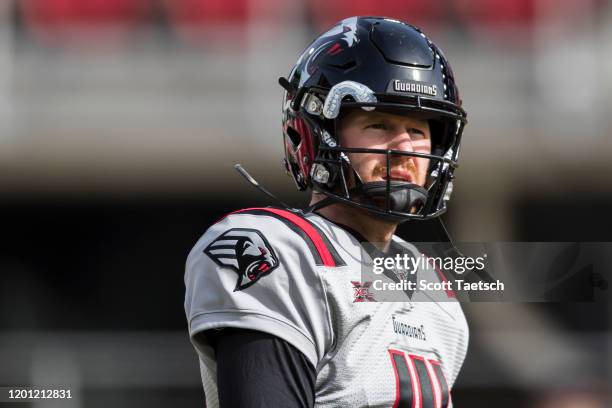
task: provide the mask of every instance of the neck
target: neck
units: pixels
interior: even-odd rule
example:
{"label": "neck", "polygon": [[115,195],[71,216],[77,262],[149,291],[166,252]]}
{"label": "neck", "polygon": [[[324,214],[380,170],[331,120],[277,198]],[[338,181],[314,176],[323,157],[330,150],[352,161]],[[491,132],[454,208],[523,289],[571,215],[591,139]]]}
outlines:
{"label": "neck", "polygon": [[[355,207],[341,203],[335,203],[317,210],[318,213],[333,222],[347,226],[357,231],[371,243],[378,247],[381,251],[386,251],[397,227],[397,223],[383,220],[375,216],[364,209]],[[310,206],[326,197],[319,193],[313,193]]]}

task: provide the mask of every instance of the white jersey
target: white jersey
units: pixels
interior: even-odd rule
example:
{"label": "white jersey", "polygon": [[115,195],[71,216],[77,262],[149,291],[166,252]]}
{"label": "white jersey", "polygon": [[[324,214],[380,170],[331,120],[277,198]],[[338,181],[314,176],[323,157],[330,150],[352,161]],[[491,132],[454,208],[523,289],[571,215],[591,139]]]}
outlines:
{"label": "white jersey", "polygon": [[[212,348],[194,336],[201,331],[225,327],[245,328],[269,333],[284,339],[304,354],[316,369],[315,407],[403,407],[444,408],[452,406],[450,391],[465,357],[468,339],[468,327],[459,303],[455,299],[439,302],[421,301],[419,291],[404,293],[405,302],[385,302],[373,297],[368,288],[369,282],[362,282],[362,263],[371,261],[358,240],[346,230],[315,214],[302,215],[286,210],[267,208],[245,210],[231,214],[211,227],[196,244],[188,257],[185,276],[186,290],[185,308],[191,337],[199,356],[207,407],[217,407],[216,364]],[[393,241],[411,251],[417,250],[411,245],[394,236]]]}

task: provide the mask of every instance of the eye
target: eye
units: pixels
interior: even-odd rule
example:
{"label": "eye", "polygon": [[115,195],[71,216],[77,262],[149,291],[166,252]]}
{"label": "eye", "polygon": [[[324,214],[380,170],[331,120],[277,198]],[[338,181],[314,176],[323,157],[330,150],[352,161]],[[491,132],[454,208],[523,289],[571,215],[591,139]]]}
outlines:
{"label": "eye", "polygon": [[380,130],[387,130],[388,128],[388,126],[386,124],[382,123],[373,123],[366,126],[366,129],[370,128]]}
{"label": "eye", "polygon": [[413,139],[417,140],[426,139],[427,137],[426,133],[423,130],[415,128],[409,128],[408,131]]}

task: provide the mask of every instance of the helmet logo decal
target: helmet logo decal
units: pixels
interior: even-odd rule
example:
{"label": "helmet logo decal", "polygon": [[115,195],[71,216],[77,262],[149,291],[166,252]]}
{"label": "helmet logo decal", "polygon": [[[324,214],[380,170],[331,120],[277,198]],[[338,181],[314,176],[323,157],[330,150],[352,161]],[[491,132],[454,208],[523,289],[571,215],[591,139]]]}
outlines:
{"label": "helmet logo decal", "polygon": [[438,86],[421,82],[411,81],[404,81],[396,79],[392,81],[393,85],[393,90],[397,92],[406,92],[426,94],[428,95],[435,96],[437,95],[437,87]]}
{"label": "helmet logo decal", "polygon": [[218,266],[232,269],[237,273],[238,277],[234,291],[239,291],[247,288],[272,271],[279,266],[278,258],[270,245],[263,235],[258,231],[253,229],[239,228],[232,228],[223,233],[207,246],[204,253],[210,257]]}
{"label": "helmet logo decal", "polygon": [[329,37],[333,36],[342,35],[341,40],[345,41],[348,47],[352,47],[355,43],[360,42],[356,34],[357,30],[357,17],[352,17],[343,20],[335,26],[321,36],[321,38]]}
{"label": "helmet logo decal", "polygon": [[357,17],[353,17],[343,20],[335,26],[319,37],[320,43],[315,47],[310,48],[300,56],[296,64],[298,65],[302,62],[303,58],[308,58],[305,69],[311,76],[318,67],[318,60],[321,55],[336,55],[340,53],[344,50],[342,42],[346,43],[346,48],[351,48],[360,41],[357,35]]}
{"label": "helmet logo decal", "polygon": [[[360,83],[352,81],[343,81],[333,86],[330,90],[325,100],[323,108],[323,114],[326,119],[334,119],[338,117],[340,111],[342,99],[346,96],[351,96],[357,103],[376,103],[377,99],[372,90],[366,86]],[[370,107],[361,107],[365,110],[374,110],[374,106]]]}

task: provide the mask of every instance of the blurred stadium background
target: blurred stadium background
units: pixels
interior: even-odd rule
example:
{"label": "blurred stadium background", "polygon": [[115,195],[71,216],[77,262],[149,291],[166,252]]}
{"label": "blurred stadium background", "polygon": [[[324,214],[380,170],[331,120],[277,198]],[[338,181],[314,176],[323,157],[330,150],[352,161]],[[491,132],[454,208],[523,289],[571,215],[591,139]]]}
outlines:
{"label": "blurred stadium background", "polygon": [[[298,55],[316,35],[341,18],[357,14],[384,15],[405,19],[422,28],[444,51],[452,63],[470,120],[465,135],[452,210],[444,217],[455,239],[463,241],[611,241],[612,215],[612,2],[604,0],[5,0],[0,3],[0,355],[0,386],[54,385],[72,388],[74,398],[54,407],[203,406],[197,359],[188,342],[183,308],[183,264],[188,251],[208,225],[225,212],[245,206],[272,204],[231,169],[238,161],[270,189],[296,206],[305,203],[281,169],[280,98],[277,78],[288,73]],[[456,407],[609,407],[612,378],[612,303],[607,291],[604,300],[594,303],[521,304],[466,304],[473,331],[468,359],[453,393]],[[50,407],[41,402],[16,406]]]}

